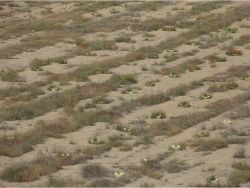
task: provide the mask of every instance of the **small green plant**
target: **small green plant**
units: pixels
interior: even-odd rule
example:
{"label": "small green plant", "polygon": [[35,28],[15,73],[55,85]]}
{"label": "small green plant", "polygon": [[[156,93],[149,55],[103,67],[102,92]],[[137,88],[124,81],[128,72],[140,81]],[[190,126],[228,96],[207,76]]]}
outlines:
{"label": "small green plant", "polygon": [[90,138],[88,142],[90,144],[98,145],[103,144],[104,144],[104,141],[98,139],[97,136],[93,136],[95,137]]}
{"label": "small green plant", "polygon": [[195,136],[200,137],[209,137],[210,135],[210,133],[206,131],[200,131],[202,132],[198,132]]}
{"label": "small green plant", "polygon": [[60,89],[61,88],[54,86],[56,85],[49,85],[47,89],[50,91],[59,91]]}
{"label": "small green plant", "polygon": [[216,183],[220,180],[214,175],[210,175],[207,179],[207,182],[210,183]]}
{"label": "small green plant", "polygon": [[226,28],[225,31],[229,33],[236,33],[238,29],[236,28]]}
{"label": "small green plant", "polygon": [[211,99],[212,97],[212,95],[205,93],[203,93],[199,98],[203,100],[204,99]]}
{"label": "small green plant", "polygon": [[152,53],[148,55],[148,58],[154,59],[158,59],[159,57],[160,56],[156,53]]}
{"label": "small green plant", "polygon": [[159,163],[159,159],[155,158],[147,157],[148,158],[143,158],[141,162],[142,162],[143,166],[149,168],[147,169],[151,169],[160,170],[161,169],[161,165]]}
{"label": "small green plant", "polygon": [[118,171],[120,170],[116,171],[112,174],[114,174],[114,177],[118,178],[123,176],[125,173],[122,171]]}
{"label": "small green plant", "polygon": [[178,143],[180,144],[172,144],[169,148],[170,151],[179,151],[187,149],[186,148],[186,144],[182,143]]}
{"label": "small green plant", "polygon": [[131,128],[130,127],[119,124],[119,125],[116,126],[116,130],[123,132],[127,132],[131,131]]}
{"label": "small green plant", "polygon": [[161,111],[155,111],[157,112],[153,112],[151,115],[151,119],[157,119],[155,118],[161,119],[165,119],[166,117],[166,116],[165,112]]}
{"label": "small green plant", "polygon": [[180,76],[174,72],[170,72],[172,73],[169,73],[169,77],[174,78],[176,78]]}
{"label": "small green plant", "polygon": [[136,94],[137,93],[134,88],[130,87],[127,87],[120,92],[123,94]]}

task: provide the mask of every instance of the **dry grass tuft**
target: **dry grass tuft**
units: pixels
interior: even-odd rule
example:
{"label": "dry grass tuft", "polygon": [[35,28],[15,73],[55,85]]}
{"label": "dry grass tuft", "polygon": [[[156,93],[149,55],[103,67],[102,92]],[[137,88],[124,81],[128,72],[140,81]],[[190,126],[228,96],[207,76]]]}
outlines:
{"label": "dry grass tuft", "polygon": [[183,161],[176,159],[172,159],[174,160],[171,160],[165,164],[163,165],[163,169],[168,172],[171,173],[178,173],[182,171],[186,170],[190,168],[189,165],[188,165]]}
{"label": "dry grass tuft", "polygon": [[239,186],[241,184],[246,183],[250,181],[250,168],[249,164],[241,162],[237,162],[239,163],[234,163],[232,166],[233,169],[229,177],[229,181],[228,181],[230,186]]}
{"label": "dry grass tuft", "polygon": [[13,82],[22,82],[25,80],[21,78],[18,74],[18,72],[22,71],[20,70],[7,69],[5,70],[0,71],[0,76],[2,81]]}
{"label": "dry grass tuft", "polygon": [[97,164],[91,164],[83,166],[82,171],[82,176],[85,178],[100,178],[106,176],[108,176],[109,172],[110,171],[105,168]]}
{"label": "dry grass tuft", "polygon": [[190,146],[195,148],[195,151],[215,151],[215,150],[224,148],[228,146],[228,144],[226,140],[222,139],[197,139],[190,143]]}
{"label": "dry grass tuft", "polygon": [[209,87],[207,91],[208,92],[212,92],[210,93],[217,92],[224,92],[226,91],[235,89],[239,87],[239,85],[235,82],[227,82],[225,83],[216,84],[209,86]]}

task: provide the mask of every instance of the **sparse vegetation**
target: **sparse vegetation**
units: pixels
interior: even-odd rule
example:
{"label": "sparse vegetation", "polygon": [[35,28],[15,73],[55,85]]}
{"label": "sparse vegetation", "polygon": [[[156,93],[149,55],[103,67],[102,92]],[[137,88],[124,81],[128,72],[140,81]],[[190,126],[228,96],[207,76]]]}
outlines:
{"label": "sparse vegetation", "polygon": [[226,55],[231,56],[241,56],[242,55],[242,51],[233,47],[231,47],[226,50]]}
{"label": "sparse vegetation", "polygon": [[97,164],[89,164],[91,165],[87,165],[83,166],[82,171],[82,176],[85,178],[100,178],[108,175],[109,171],[109,170]]}
{"label": "sparse vegetation", "polygon": [[24,81],[18,74],[19,71],[11,69],[5,69],[7,70],[3,70],[0,72],[0,76],[2,81],[13,82],[20,82]]}
{"label": "sparse vegetation", "polygon": [[194,140],[190,145],[190,146],[195,148],[196,151],[213,151],[215,150],[224,148],[228,146],[228,144],[225,140],[221,139],[200,139],[198,140]]}
{"label": "sparse vegetation", "polygon": [[120,42],[129,43],[134,43],[135,41],[131,39],[132,38],[128,35],[124,34],[120,36],[119,36],[114,39],[115,42],[122,43]]}
{"label": "sparse vegetation", "polygon": [[167,163],[165,164],[163,168],[165,168],[163,169],[170,173],[178,173],[182,171],[187,170],[189,167],[185,162],[177,159],[172,159],[174,160],[171,160]]}
{"label": "sparse vegetation", "polygon": [[155,111],[157,112],[153,112],[151,115],[151,118],[154,119],[159,118],[157,119],[162,119],[166,118],[166,116],[165,112],[161,111]]}
{"label": "sparse vegetation", "polygon": [[250,181],[250,167],[247,163],[239,162],[238,163],[234,163],[232,166],[233,169],[229,177],[229,184],[232,186],[238,186],[242,183],[246,183]]}
{"label": "sparse vegetation", "polygon": [[145,86],[155,86],[156,83],[160,81],[158,79],[156,80],[150,80],[145,83]]}
{"label": "sparse vegetation", "polygon": [[82,160],[84,160],[84,158],[79,158],[76,156],[71,156],[73,155],[67,156],[63,156],[59,154],[58,154],[54,157],[47,156],[44,154],[34,161],[27,163],[19,164],[15,166],[11,167],[5,169],[1,176],[1,178],[8,181],[17,182],[25,182],[37,180],[41,176],[45,175],[50,174],[60,169],[62,165],[68,165],[77,163]]}
{"label": "sparse vegetation", "polygon": [[174,74],[176,76],[174,77],[179,77],[180,75],[184,73],[188,70],[188,71],[192,72],[196,70],[200,70],[200,67],[198,65],[205,63],[204,62],[203,60],[197,59],[192,59],[188,60],[181,64],[174,66],[176,67],[168,68],[163,68],[160,72],[156,72],[156,73],[165,74],[171,76],[172,78]]}
{"label": "sparse vegetation", "polygon": [[[0,58],[2,61],[0,73],[1,84],[0,93],[0,131],[0,154],[3,160],[0,177],[2,186],[28,186],[69,187],[73,186],[98,187],[121,187],[133,185],[141,185],[145,187],[156,185],[190,186],[189,181],[192,185],[213,187],[226,186],[246,186],[249,182],[248,146],[250,134],[246,123],[250,117],[249,108],[250,95],[249,90],[250,66],[245,65],[249,48],[248,23],[250,5],[246,3],[224,2],[128,2],[54,2],[0,2],[1,16],[0,30],[1,44]],[[203,179],[192,178],[188,181],[184,181],[188,174],[196,174],[205,173]],[[221,153],[226,154],[222,161],[210,162],[218,157]],[[224,165],[233,160],[232,172],[226,172],[229,166]],[[66,181],[62,178],[69,173],[73,173]]]}
{"label": "sparse vegetation", "polygon": [[180,102],[178,105],[178,107],[182,107],[187,108],[191,107],[190,103],[186,101],[182,101],[184,102]]}
{"label": "sparse vegetation", "polygon": [[238,149],[234,154],[234,158],[245,158],[246,157],[245,150],[242,148]]}
{"label": "sparse vegetation", "polygon": [[244,46],[246,44],[250,43],[250,35],[248,34],[246,35],[244,35],[239,38],[239,39],[234,41],[233,44],[233,45],[238,46]]}
{"label": "sparse vegetation", "polygon": [[214,92],[224,92],[228,90],[232,90],[237,88],[240,86],[235,82],[225,82],[227,83],[216,84],[209,86],[208,90],[206,91],[211,92],[213,93]]}

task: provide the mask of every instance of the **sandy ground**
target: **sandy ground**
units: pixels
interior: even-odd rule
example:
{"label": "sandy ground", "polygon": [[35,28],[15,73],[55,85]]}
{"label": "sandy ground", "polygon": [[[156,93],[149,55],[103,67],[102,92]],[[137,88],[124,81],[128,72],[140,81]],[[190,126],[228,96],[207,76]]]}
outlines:
{"label": "sandy ground", "polygon": [[[224,148],[209,152],[198,152],[188,145],[184,150],[174,152],[169,156],[160,161],[161,168],[152,171],[161,175],[157,178],[142,173],[139,177],[135,176],[125,183],[125,187],[156,186],[170,187],[206,185],[208,176],[215,175],[220,183],[225,186],[230,176],[232,164],[240,161],[250,164],[250,149],[249,144],[250,140],[249,117],[233,119],[230,125],[225,125],[225,120],[230,118],[230,114],[238,110],[238,108],[227,111],[213,118],[204,121],[182,131],[178,134],[170,136],[164,135],[153,137],[150,144],[133,145],[128,151],[122,151],[118,148],[114,148],[83,163],[64,166],[52,173],[43,175],[37,179],[29,182],[13,182],[0,179],[0,186],[47,186],[49,178],[66,179],[71,179],[75,181],[84,181],[86,185],[104,177],[88,178],[82,176],[82,167],[91,164],[97,164],[108,169],[112,172],[119,170],[124,171],[125,176],[130,176],[129,167],[142,165],[142,160],[146,158],[155,158],[161,154],[169,152],[169,148],[173,145],[184,142],[188,144],[197,139],[194,135],[204,130],[209,132],[209,137],[204,139],[221,138],[233,135],[232,129],[244,131],[246,143],[230,144]],[[227,56],[224,49],[242,36],[249,35],[250,27],[250,18],[246,17],[221,30],[197,37],[190,42],[198,42],[202,41],[208,45],[205,49],[197,45],[182,44],[171,50],[163,50],[157,58],[146,58],[142,60],[135,61],[110,69],[108,74],[98,73],[90,76],[86,82],[78,82],[73,80],[64,86],[53,80],[51,84],[41,87],[44,93],[26,101],[31,103],[44,97],[52,95],[56,92],[62,93],[77,86],[92,83],[103,83],[111,78],[113,74],[121,75],[126,74],[135,74],[137,81],[132,87],[132,92],[122,94],[125,86],[105,94],[112,102],[108,104],[97,105],[92,111],[112,108],[114,106],[148,95],[159,94],[184,84],[188,84],[224,73],[232,66],[249,66],[250,52],[249,44],[236,47],[242,52],[242,56]],[[129,35],[133,41],[132,43],[116,42],[117,50],[91,50],[96,56],[78,55],[75,51],[79,47],[74,43],[75,38],[70,35],[62,37],[60,41],[52,45],[45,45],[37,49],[25,49],[7,59],[0,57],[0,72],[10,69],[20,70],[17,74],[24,82],[15,82],[0,80],[0,92],[6,91],[12,87],[17,88],[27,86],[39,81],[46,81],[50,74],[68,74],[81,66],[94,64],[114,58],[121,58],[141,48],[150,46],[154,47],[164,41],[173,37],[180,36],[192,29],[176,27],[175,32],[161,29],[154,31],[135,31],[130,27],[108,32],[98,32],[84,33],[77,37],[92,43],[98,40],[113,41],[118,37],[125,34]],[[166,120],[179,116],[187,116],[195,112],[204,112],[208,104],[224,99],[230,99],[249,92],[250,84],[249,80],[241,80],[237,78],[230,78],[239,85],[231,90],[212,93],[213,99],[203,100],[199,98],[202,93],[206,93],[212,82],[204,82],[203,86],[188,91],[185,95],[172,97],[171,100],[156,105],[146,106],[140,106],[128,113],[124,113],[113,123],[98,122],[93,126],[86,126],[75,131],[63,134],[62,138],[47,137],[44,142],[34,145],[32,150],[15,157],[0,155],[0,173],[3,173],[6,168],[28,163],[37,159],[41,152],[54,153],[61,151],[65,153],[73,153],[78,150],[94,146],[88,143],[89,139],[95,135],[102,140],[107,140],[109,136],[122,134],[128,139],[127,144],[134,143],[141,137],[132,135],[128,132],[121,132],[115,129],[118,123],[133,128],[141,125],[135,122],[142,121],[145,129],[153,124],[164,120],[151,118],[151,114],[158,111],[166,113]],[[70,17],[64,20],[65,25],[74,25],[76,21],[70,18],[71,13],[79,11],[79,3],[57,2],[31,4],[20,1],[16,6],[5,3],[0,3],[1,19],[2,23],[0,32],[1,37],[6,31],[12,31],[13,24],[22,24],[38,20],[65,17]],[[142,4],[146,2],[133,2],[107,6],[102,5],[93,10],[85,8],[94,3],[86,1],[79,15],[93,22],[108,19],[116,15],[120,18],[133,17],[132,13],[137,15],[138,23],[152,19],[166,19],[170,16],[174,16],[191,10],[194,5],[199,2],[174,2],[160,6],[153,10],[145,8],[146,10],[131,11],[128,7]],[[36,117],[25,120],[14,120],[10,121],[4,120],[0,123],[0,138],[9,137],[16,134],[24,134],[34,129],[40,120],[51,121],[67,116],[63,108],[59,108]],[[26,46],[22,39],[32,36],[46,35],[48,31],[30,32],[18,35],[21,30],[17,30],[9,37],[0,38],[0,50],[7,51],[17,46]],[[156,74],[156,70],[175,67],[195,58],[204,60],[199,70],[187,71],[176,78],[172,78],[168,75]],[[183,19],[194,20],[219,14],[248,2],[230,2],[219,8]],[[64,57],[67,61],[67,65],[53,62],[48,65],[42,66],[42,71],[35,71],[31,69],[30,64],[35,59],[45,60]],[[23,102],[11,100],[11,96],[0,99],[0,114],[10,106]],[[167,164],[175,159],[185,162],[179,171],[173,173],[168,170]],[[205,57],[214,54],[226,58],[226,62],[217,62],[212,65]],[[245,155],[243,159],[234,158],[235,151],[244,147]],[[166,62],[165,55],[180,54],[179,58],[170,62]],[[78,101],[74,107],[80,107],[92,101],[92,96],[90,99]],[[188,101],[192,107],[188,108],[178,107],[179,102]],[[48,91],[48,87],[53,84],[60,87],[60,91]],[[105,178],[119,182],[119,178],[115,178],[112,174]],[[150,86],[145,83],[153,80],[157,80],[154,86]],[[216,39],[211,42],[215,36],[224,36],[225,40]],[[194,54],[188,56],[180,55],[195,50]],[[250,182],[241,182],[241,186],[250,186]],[[236,32],[230,32],[227,28],[237,28]],[[244,102],[246,106],[250,107],[250,102]],[[16,95],[21,94],[21,90]],[[185,164],[188,168],[184,168]]]}

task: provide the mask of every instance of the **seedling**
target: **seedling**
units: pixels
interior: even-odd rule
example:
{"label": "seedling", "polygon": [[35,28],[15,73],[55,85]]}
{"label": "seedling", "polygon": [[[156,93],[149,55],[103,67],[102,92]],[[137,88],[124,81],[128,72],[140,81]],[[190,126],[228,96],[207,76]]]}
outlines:
{"label": "seedling", "polygon": [[159,111],[155,112],[153,112],[151,116],[152,119],[157,119],[155,118],[159,119],[163,119],[167,117],[166,116],[165,112]]}
{"label": "seedling", "polygon": [[115,173],[114,171],[114,175],[117,179],[118,178],[124,175],[125,173],[121,171],[116,171]]}
{"label": "seedling", "polygon": [[62,157],[70,157],[70,154],[68,153],[59,153],[58,155]]}
{"label": "seedling", "polygon": [[194,41],[190,41],[186,42],[187,45],[191,45],[196,46],[198,45],[198,43]]}
{"label": "seedling", "polygon": [[133,88],[127,88],[123,90],[120,92],[123,94],[136,94],[136,91],[133,90]]}
{"label": "seedling", "polygon": [[232,124],[232,121],[230,120],[224,120],[224,122],[223,120],[224,124],[229,124],[227,125]]}
{"label": "seedling", "polygon": [[205,93],[203,93],[200,97],[200,99],[211,99],[212,97],[212,95]]}
{"label": "seedling", "polygon": [[43,69],[41,67],[35,68],[35,67],[30,69],[33,71],[42,71]]}
{"label": "seedling", "polygon": [[104,143],[105,142],[100,140],[96,137],[98,136],[95,136],[89,140],[88,143],[91,144],[99,145]]}
{"label": "seedling", "polygon": [[174,144],[170,146],[169,149],[169,150],[174,151],[178,151],[185,150],[185,146],[180,144]]}
{"label": "seedling", "polygon": [[237,32],[237,28],[226,28],[225,31],[229,33],[236,33]]}
{"label": "seedling", "polygon": [[148,56],[149,58],[154,59],[158,59],[159,57],[159,55],[157,54],[152,54]]}
{"label": "seedling", "polygon": [[54,91],[59,91],[61,89],[55,86],[52,86],[52,85],[48,87],[48,90],[51,91],[56,92]]}
{"label": "seedling", "polygon": [[177,78],[178,77],[177,74],[172,72],[173,73],[171,73],[168,75],[172,78]]}
{"label": "seedling", "polygon": [[207,180],[208,183],[215,183],[219,182],[219,179],[214,175],[212,175],[208,177]]}
{"label": "seedling", "polygon": [[128,132],[132,129],[127,126],[119,125],[116,127],[116,130],[124,132]]}
{"label": "seedling", "polygon": [[168,49],[167,52],[172,52],[170,53],[177,52],[177,50],[175,49]]}
{"label": "seedling", "polygon": [[132,65],[137,65],[137,63],[132,61],[130,61],[129,64]]}
{"label": "seedling", "polygon": [[161,167],[158,160],[157,159],[147,158],[143,158],[142,160],[142,164],[147,167],[156,169],[160,169]]}
{"label": "seedling", "polygon": [[7,139],[10,140],[14,140],[16,138],[13,136],[8,136]]}
{"label": "seedling", "polygon": [[209,132],[205,131],[202,131],[198,133],[198,136],[201,137],[209,137],[210,133],[209,135]]}

